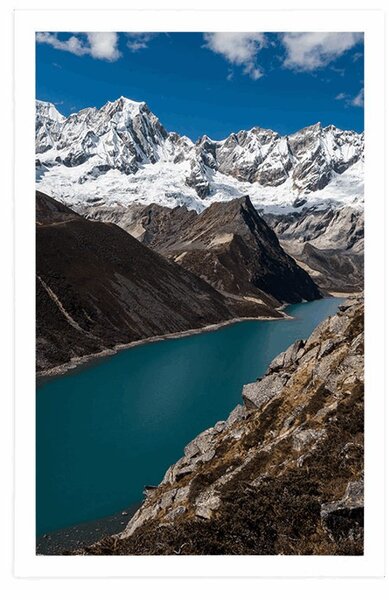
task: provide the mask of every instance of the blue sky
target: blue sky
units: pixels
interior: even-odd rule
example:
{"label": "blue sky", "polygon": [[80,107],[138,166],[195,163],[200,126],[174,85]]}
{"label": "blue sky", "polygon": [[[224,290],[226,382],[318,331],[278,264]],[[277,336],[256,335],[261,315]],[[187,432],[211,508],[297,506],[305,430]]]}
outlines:
{"label": "blue sky", "polygon": [[363,35],[356,33],[162,33],[158,34],[92,33],[37,33],[36,56],[36,98],[55,103],[59,111],[66,115],[89,106],[99,106],[122,95],[135,100],[146,102],[168,130],[187,135],[194,140],[205,133],[214,139],[222,139],[231,132],[258,126],[272,129],[282,134],[288,134],[318,121],[324,125],[333,124],[344,129],[363,130]]}

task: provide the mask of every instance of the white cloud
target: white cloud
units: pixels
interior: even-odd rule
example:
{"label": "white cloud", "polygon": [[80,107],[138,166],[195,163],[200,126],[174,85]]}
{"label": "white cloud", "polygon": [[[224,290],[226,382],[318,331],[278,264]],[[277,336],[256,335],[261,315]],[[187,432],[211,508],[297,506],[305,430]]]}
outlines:
{"label": "white cloud", "polygon": [[78,37],[72,36],[66,40],[67,41],[58,39],[57,34],[49,33],[46,32],[36,33],[36,41],[39,43],[46,43],[59,50],[69,51],[70,52],[77,55],[82,55],[86,53],[86,50],[83,44]]}
{"label": "white cloud", "polygon": [[36,41],[39,43],[46,43],[59,50],[66,51],[79,56],[88,55],[92,56],[93,58],[110,61],[116,61],[121,55],[118,49],[118,34],[114,32],[94,32],[83,34],[76,34],[72,35],[66,40],[59,39],[56,33],[41,32],[36,34]]}
{"label": "white cloud", "polygon": [[280,38],[286,52],[286,56],[283,65],[287,68],[303,71],[312,71],[316,69],[324,67],[350,49],[363,39],[363,34],[355,32],[332,33],[320,32],[312,32],[300,33],[295,32],[280,34]]}
{"label": "white cloud", "polygon": [[140,33],[135,32],[133,33],[127,33],[128,39],[127,46],[132,52],[136,52],[143,49],[147,48],[150,40],[158,34],[154,33],[146,33],[148,32]]}
{"label": "white cloud", "polygon": [[248,33],[234,32],[226,33],[219,32],[215,33],[204,33],[205,46],[214,52],[223,56],[229,63],[243,67],[243,72],[255,80],[259,79],[263,75],[263,71],[257,64],[257,56],[259,52],[266,44],[266,37],[264,33]]}
{"label": "white cloud", "polygon": [[364,105],[364,88],[362,88],[358,94],[351,100],[351,105],[358,107],[363,107]]}
{"label": "white cloud", "polygon": [[358,94],[354,97],[353,97],[349,94],[347,94],[343,92],[339,93],[335,98],[337,100],[344,100],[344,104],[347,106],[352,106],[359,107],[363,108],[364,104],[364,88],[361,88],[361,89]]}
{"label": "white cloud", "polygon": [[118,49],[118,34],[114,32],[95,32],[86,34],[90,45],[90,53],[92,57],[110,61],[115,61],[120,57],[120,53]]}

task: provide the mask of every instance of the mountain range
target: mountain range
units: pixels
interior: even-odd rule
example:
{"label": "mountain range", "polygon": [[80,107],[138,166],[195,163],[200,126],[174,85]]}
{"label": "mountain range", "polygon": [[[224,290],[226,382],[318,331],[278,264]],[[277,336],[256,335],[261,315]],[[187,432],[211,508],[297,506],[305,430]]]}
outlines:
{"label": "mountain range", "polygon": [[[182,229],[186,222],[187,232],[196,219],[195,215],[207,210],[215,203],[225,202],[235,198],[249,196],[251,203],[276,234],[282,246],[313,278],[324,291],[360,292],[363,288],[363,239],[364,235],[363,190],[364,134],[341,130],[333,126],[323,127],[318,123],[286,137],[259,127],[230,134],[225,140],[215,141],[204,135],[195,142],[186,137],[166,130],[144,102],[136,102],[122,97],[99,108],[86,108],[65,118],[51,103],[36,101],[36,170],[37,188],[63,202],[88,218],[116,223],[141,241],[175,260],[184,261],[187,266],[194,255],[185,248],[186,255],[174,253],[171,246],[177,250],[182,240]],[[201,225],[201,215],[196,222]]]}
{"label": "mountain range", "polygon": [[168,132],[144,102],[136,102],[122,97],[113,102],[108,102],[101,108],[86,108],[66,118],[59,113],[53,104],[36,101],[36,135],[37,181],[39,189],[69,204],[122,204],[127,206],[134,201],[146,204],[154,202],[169,207],[184,205],[199,212],[214,201],[226,200],[248,194],[255,207],[278,212],[304,206],[361,206],[363,193],[364,135],[351,131],[343,131],[333,126],[323,127],[318,123],[288,136],[282,136],[271,130],[258,127],[232,134],[222,141],[214,141],[205,135],[195,142],[174,132]]}

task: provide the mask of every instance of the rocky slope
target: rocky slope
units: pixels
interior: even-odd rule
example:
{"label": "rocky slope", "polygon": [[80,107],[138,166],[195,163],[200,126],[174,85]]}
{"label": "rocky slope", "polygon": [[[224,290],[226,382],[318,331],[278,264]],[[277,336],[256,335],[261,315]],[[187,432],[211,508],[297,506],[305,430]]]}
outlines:
{"label": "rocky slope", "polygon": [[335,249],[362,254],[364,247],[364,226],[363,213],[357,213],[346,206],[339,209],[330,208],[323,210],[304,209],[300,212],[294,212],[284,215],[264,214],[264,218],[275,231],[277,235],[284,243],[294,244],[297,249],[307,242],[322,250]]}
{"label": "rocky slope", "polygon": [[226,420],[203,432],[185,448],[183,457],[168,469],[158,488],[147,488],[145,501],[123,532],[84,550],[83,554],[363,554],[363,440],[364,420],[363,397],[364,342],[363,323],[364,316],[363,303],[360,299],[346,302],[336,315],[325,320],[307,340],[296,341],[288,350],[275,358],[262,379],[243,387],[243,405],[238,405]]}
{"label": "rocky slope", "polygon": [[225,202],[216,202],[199,214],[195,210],[188,211],[184,206],[171,209],[154,204],[147,206],[139,205],[121,210],[105,207],[83,209],[83,214],[88,217],[116,223],[147,245],[190,271],[203,278],[220,291],[238,297],[248,298],[275,306],[285,302],[298,302],[302,300],[312,300],[320,297],[320,293],[310,278],[281,247],[275,234],[267,225],[252,205],[248,196]]}
{"label": "rocky slope", "polygon": [[184,331],[241,317],[282,317],[278,311],[262,304],[227,298],[203,280],[145,246],[116,225],[89,221],[50,197],[37,192],[36,262],[37,366],[38,373],[82,356],[99,352],[118,345],[154,336]]}
{"label": "rocky slope", "polygon": [[328,291],[359,292],[363,290],[364,280],[364,213],[345,206],[339,209],[330,208],[323,210],[304,209],[300,212],[294,212],[282,215],[266,214],[262,216],[275,231],[283,248],[306,270],[321,288]]}
{"label": "rocky slope", "polygon": [[77,206],[79,213],[92,220],[115,223],[147,246],[158,251],[163,252],[173,242],[179,240],[182,232],[193,225],[197,217],[197,211],[188,209],[184,206],[179,206],[172,209],[155,203],[147,205],[135,203],[129,206]]}
{"label": "rocky slope", "polygon": [[99,108],[86,108],[66,118],[59,114],[52,104],[38,101],[36,108],[36,138],[37,180],[39,189],[57,197],[71,205],[94,203],[127,205],[135,201],[147,204],[154,202],[171,207],[185,205],[200,211],[214,201],[223,201],[249,193],[255,206],[281,210],[302,204],[361,206],[363,194],[364,135],[351,131],[343,131],[333,126],[323,127],[318,123],[288,136],[281,136],[276,132],[258,127],[233,133],[223,140],[217,142],[204,135],[195,143],[188,138],[166,130],[144,102],[138,102],[122,97]]}
{"label": "rocky slope", "polygon": [[[160,227],[158,233],[154,230],[150,236],[150,242],[154,248],[185,268],[206,280],[222,292],[245,298],[253,298],[269,304],[269,296],[278,303],[317,299],[321,295],[310,278],[282,249],[275,234],[258,214],[248,196],[221,203],[215,203],[198,215],[192,211],[191,215],[181,220],[181,227],[173,226],[173,231],[166,232],[166,228]],[[178,208],[172,217],[176,220],[179,215]]]}
{"label": "rocky slope", "polygon": [[[300,211],[283,214],[273,214],[260,211],[260,216],[275,232],[282,247],[312,278],[322,290],[330,292],[358,292],[363,290],[364,266],[363,248],[364,244],[364,225],[363,214],[347,207],[339,209],[329,208],[322,210],[304,208]],[[188,210],[184,207],[169,208],[155,204],[148,205],[136,204],[126,207],[77,207],[88,218],[116,223],[145,244],[163,254],[188,263],[187,268],[190,268],[192,253],[182,254],[189,249],[187,243],[191,244],[191,237],[196,236],[195,245],[199,246],[200,240],[197,236],[210,238],[209,227],[213,233],[212,249],[206,240],[202,248],[208,250],[207,260],[210,265],[214,262],[219,263],[220,250],[231,251],[232,240],[228,238],[235,226],[235,234],[239,235],[242,228],[242,222],[234,212],[234,199],[229,209],[227,203],[215,203],[198,215],[195,210]],[[239,266],[241,279],[247,278],[246,268]],[[245,293],[253,294],[253,287],[250,291],[245,284]],[[193,264],[194,269],[201,266],[196,260]],[[214,213],[212,226],[208,223]],[[210,276],[217,273],[211,269]],[[200,234],[203,226],[205,234]],[[226,224],[228,214],[230,221]],[[216,244],[215,240],[222,242]],[[216,253],[218,257],[211,256]]]}

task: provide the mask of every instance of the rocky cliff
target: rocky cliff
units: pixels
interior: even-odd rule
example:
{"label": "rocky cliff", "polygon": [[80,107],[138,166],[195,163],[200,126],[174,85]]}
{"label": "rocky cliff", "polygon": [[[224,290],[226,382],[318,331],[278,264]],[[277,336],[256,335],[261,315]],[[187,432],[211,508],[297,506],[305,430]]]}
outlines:
{"label": "rocky cliff", "polygon": [[325,320],[307,340],[296,341],[288,350],[275,358],[262,379],[244,386],[243,403],[237,406],[226,420],[203,432],[185,448],[183,457],[168,469],[160,485],[147,491],[144,503],[120,535],[108,538],[82,552],[89,554],[363,554],[363,500],[364,362],[363,303],[360,299],[346,302],[336,315]]}

